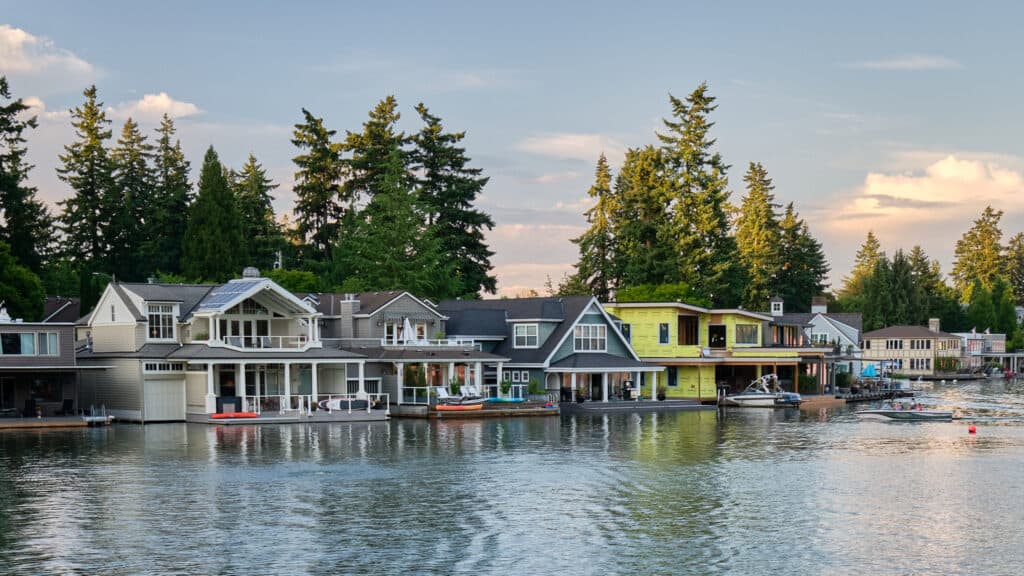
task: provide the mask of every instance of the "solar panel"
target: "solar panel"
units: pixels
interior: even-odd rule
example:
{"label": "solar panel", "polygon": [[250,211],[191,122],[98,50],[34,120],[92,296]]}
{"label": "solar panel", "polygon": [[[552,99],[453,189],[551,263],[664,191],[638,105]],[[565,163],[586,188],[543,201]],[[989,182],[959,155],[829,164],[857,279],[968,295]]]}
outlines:
{"label": "solar panel", "polygon": [[221,310],[234,301],[239,296],[247,292],[261,284],[263,280],[245,280],[231,281],[221,286],[216,288],[196,307],[200,310]]}

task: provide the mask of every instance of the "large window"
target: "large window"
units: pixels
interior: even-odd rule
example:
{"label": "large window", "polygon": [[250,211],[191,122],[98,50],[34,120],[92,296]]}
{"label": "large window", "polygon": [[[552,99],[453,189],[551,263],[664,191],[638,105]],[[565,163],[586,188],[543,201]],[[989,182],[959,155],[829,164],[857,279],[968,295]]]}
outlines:
{"label": "large window", "polygon": [[735,338],[736,344],[758,344],[758,326],[749,324],[737,324],[735,328]]}
{"label": "large window", "polygon": [[699,344],[698,339],[698,318],[695,316],[678,316],[678,335],[679,345],[691,345],[695,346]]}
{"label": "large window", "polygon": [[174,325],[174,307],[170,304],[148,304],[149,340],[172,340],[175,338]]}
{"label": "large window", "polygon": [[669,334],[669,327],[668,323],[659,323],[659,344],[668,344],[670,339]]}
{"label": "large window", "polygon": [[631,343],[631,325],[627,323],[623,323],[621,327],[621,332],[623,336],[627,342]]}
{"label": "large window", "polygon": [[676,366],[670,366],[666,368],[667,380],[667,387],[678,387],[678,370]]}
{"label": "large window", "polygon": [[607,350],[607,326],[603,325],[581,325],[574,327],[574,351],[599,351],[603,352]]}
{"label": "large window", "polygon": [[9,356],[32,356],[36,355],[45,356],[59,356],[58,339],[57,333],[49,332],[36,333],[32,332],[0,333],[0,355]]}
{"label": "large window", "polygon": [[539,339],[538,324],[516,324],[514,327],[514,348],[537,348]]}

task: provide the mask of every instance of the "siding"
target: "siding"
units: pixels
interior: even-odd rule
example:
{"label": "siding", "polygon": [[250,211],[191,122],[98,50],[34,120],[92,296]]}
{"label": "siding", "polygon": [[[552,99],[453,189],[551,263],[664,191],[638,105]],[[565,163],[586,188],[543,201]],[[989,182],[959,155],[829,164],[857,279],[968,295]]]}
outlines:
{"label": "siding", "polygon": [[135,324],[123,325],[105,324],[107,325],[94,325],[90,329],[92,344],[92,350],[96,352],[134,352],[137,348],[137,332]]}
{"label": "siding", "polygon": [[421,304],[407,294],[403,294],[396,300],[385,307],[378,309],[369,319],[358,319],[358,338],[383,338],[385,329],[382,321],[378,326],[378,320],[382,320],[387,317],[400,316],[408,316],[414,325],[418,321],[427,321],[427,339],[433,339],[438,332],[444,332],[444,323],[433,311]]}
{"label": "siding", "polygon": [[207,385],[207,372],[186,372],[186,412],[190,414],[205,414],[206,410],[205,401]]}
{"label": "siding", "polygon": [[[9,333],[51,333],[56,332],[58,336],[58,356],[22,355],[0,356],[0,367],[9,366],[15,367],[30,366],[75,366],[75,360],[74,339],[73,334],[74,330],[73,326],[63,326],[52,324],[24,324],[13,323],[9,324],[0,324],[0,334]],[[38,336],[36,340],[38,347]]]}
{"label": "siding", "polygon": [[[579,324],[597,324],[607,326],[607,353],[616,356],[632,358],[628,349],[623,343],[616,334],[613,326],[609,325],[602,315],[598,315],[587,314],[582,316]],[[565,340],[554,353],[551,359],[551,364],[565,357],[575,353],[574,346],[574,336],[573,329],[570,329]]]}
{"label": "siding", "polygon": [[[678,319],[680,312],[674,308],[623,308],[609,307],[608,311],[618,317],[631,328],[631,346],[640,357],[660,357],[695,358],[700,356],[701,346],[707,346],[707,337],[708,315],[698,313],[698,345],[679,346]],[[669,330],[669,344],[659,344],[659,327],[660,323],[667,323]]]}
{"label": "siding", "polygon": [[139,421],[142,415],[142,379],[141,362],[137,359],[118,359],[104,358],[100,359],[83,360],[79,363],[83,365],[112,366],[105,370],[90,370],[81,372],[80,391],[81,389],[80,404],[84,407],[105,405],[108,412],[119,418]]}

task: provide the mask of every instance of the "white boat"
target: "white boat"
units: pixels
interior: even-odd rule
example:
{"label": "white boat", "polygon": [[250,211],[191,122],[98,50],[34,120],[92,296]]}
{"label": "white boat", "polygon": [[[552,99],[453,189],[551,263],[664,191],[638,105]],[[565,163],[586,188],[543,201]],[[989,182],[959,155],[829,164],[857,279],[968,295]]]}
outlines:
{"label": "white boat", "polygon": [[722,404],[746,407],[786,407],[799,406],[803,401],[799,393],[783,391],[779,386],[777,375],[770,373],[754,380],[741,394],[728,395],[723,398]]}
{"label": "white boat", "polygon": [[892,405],[888,404],[879,409],[864,410],[856,413],[859,418],[864,419],[872,419],[892,421],[951,421],[953,417],[953,411],[937,410],[925,410],[918,404],[912,404],[908,407],[900,403]]}

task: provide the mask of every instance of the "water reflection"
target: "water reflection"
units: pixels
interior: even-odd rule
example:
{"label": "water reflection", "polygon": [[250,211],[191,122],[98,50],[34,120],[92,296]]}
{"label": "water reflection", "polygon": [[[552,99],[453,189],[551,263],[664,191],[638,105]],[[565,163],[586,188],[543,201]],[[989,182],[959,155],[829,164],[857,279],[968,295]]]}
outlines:
{"label": "water reflection", "polygon": [[499,573],[787,573],[1013,573],[1023,559],[1015,529],[1024,522],[1024,511],[1006,498],[1024,488],[1018,464],[1024,452],[1024,426],[1011,418],[1024,416],[1021,385],[985,383],[932,387],[923,402],[1008,419],[981,425],[977,436],[968,436],[962,423],[893,424],[858,421],[855,407],[815,412],[792,410],[731,410],[661,414],[573,415],[560,418],[267,426],[162,425],[0,433],[0,572],[33,573]]}

